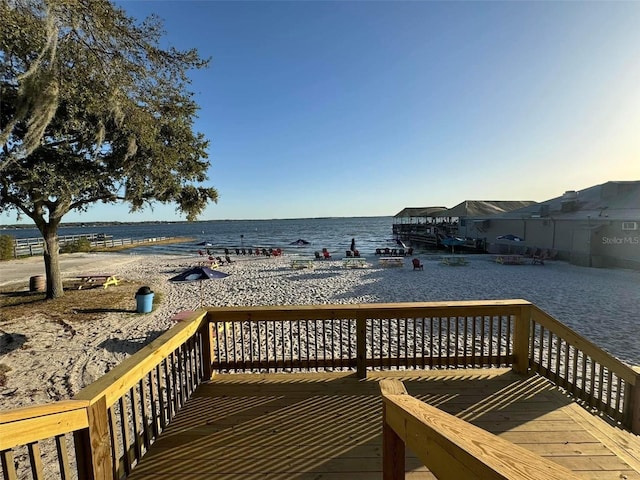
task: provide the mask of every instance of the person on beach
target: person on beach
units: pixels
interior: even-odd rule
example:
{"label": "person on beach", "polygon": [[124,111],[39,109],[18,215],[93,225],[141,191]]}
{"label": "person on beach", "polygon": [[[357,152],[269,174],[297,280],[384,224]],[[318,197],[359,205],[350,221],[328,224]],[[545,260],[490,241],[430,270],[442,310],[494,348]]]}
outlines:
{"label": "person on beach", "polygon": [[352,238],[351,243],[351,245],[350,250],[355,253],[356,249],[355,248],[355,238]]}

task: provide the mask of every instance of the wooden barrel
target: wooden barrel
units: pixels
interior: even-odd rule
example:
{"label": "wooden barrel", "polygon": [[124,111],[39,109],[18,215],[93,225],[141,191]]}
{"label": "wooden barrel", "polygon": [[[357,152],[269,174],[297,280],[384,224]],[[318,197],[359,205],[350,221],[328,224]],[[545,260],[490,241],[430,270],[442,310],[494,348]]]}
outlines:
{"label": "wooden barrel", "polygon": [[46,281],[45,276],[41,275],[37,275],[39,276],[34,276],[30,277],[29,288],[31,292],[42,292],[46,291]]}

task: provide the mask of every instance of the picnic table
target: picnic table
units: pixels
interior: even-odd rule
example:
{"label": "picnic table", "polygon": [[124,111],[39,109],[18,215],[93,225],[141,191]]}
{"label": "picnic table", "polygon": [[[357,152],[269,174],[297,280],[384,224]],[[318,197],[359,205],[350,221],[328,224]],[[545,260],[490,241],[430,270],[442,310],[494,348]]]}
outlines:
{"label": "picnic table", "polygon": [[315,260],[309,259],[294,259],[291,263],[291,268],[294,269],[303,269],[307,268],[311,269],[315,268],[314,261]]}
{"label": "picnic table", "polygon": [[82,281],[82,282],[78,287],[79,290],[86,286],[93,286],[97,283],[101,284],[105,289],[110,285],[118,285],[119,281],[115,275],[111,273],[99,273],[95,274],[79,274],[74,276]]}
{"label": "picnic table", "polygon": [[468,262],[465,256],[455,255],[451,256],[446,256],[442,257],[442,263],[449,266],[463,266],[468,264]]}
{"label": "picnic table", "polygon": [[346,268],[363,268],[368,266],[366,259],[362,257],[345,257],[342,259],[343,265]]}
{"label": "picnic table", "polygon": [[380,256],[379,261],[380,266],[385,267],[403,267],[404,265],[404,258],[402,257],[381,257]]}
{"label": "picnic table", "polygon": [[512,254],[505,254],[501,255],[493,255],[495,263],[508,264],[521,264],[524,262],[524,258],[522,255]]}

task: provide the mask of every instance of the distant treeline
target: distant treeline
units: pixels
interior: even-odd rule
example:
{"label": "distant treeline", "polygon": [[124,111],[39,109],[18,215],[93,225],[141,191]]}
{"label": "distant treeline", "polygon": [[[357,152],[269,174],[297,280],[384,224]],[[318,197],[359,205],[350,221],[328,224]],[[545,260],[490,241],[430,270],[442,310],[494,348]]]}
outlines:
{"label": "distant treeline", "polygon": [[[59,228],[86,228],[100,226],[116,226],[139,225],[175,224],[198,223],[205,223],[211,220],[193,221],[192,222],[186,221],[162,221],[154,220],[152,221],[126,222],[110,221],[112,222],[80,222],[62,223]],[[36,229],[35,225],[31,224],[16,224],[14,225],[0,225],[0,230],[25,229]]]}

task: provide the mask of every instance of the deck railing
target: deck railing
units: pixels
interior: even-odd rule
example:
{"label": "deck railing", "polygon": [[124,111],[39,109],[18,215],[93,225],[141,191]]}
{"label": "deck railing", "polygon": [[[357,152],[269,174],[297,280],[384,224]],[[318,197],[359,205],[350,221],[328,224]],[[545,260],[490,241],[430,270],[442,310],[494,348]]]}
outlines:
{"label": "deck railing", "polygon": [[[305,306],[211,308],[199,311],[158,338],[75,396],[73,400],[0,413],[0,456],[4,480],[15,479],[20,472],[31,470],[34,478],[70,478],[73,471],[82,479],[121,479],[129,473],[202,381],[211,378],[214,372],[352,370],[364,378],[369,370],[511,366],[515,372],[526,373],[532,369],[564,388],[584,404],[610,417],[636,433],[640,433],[639,374],[525,300],[498,301]],[[55,467],[45,471],[41,457],[43,450],[56,457]]]}
{"label": "deck railing", "polygon": [[639,376],[637,372],[549,315],[536,306],[531,306],[531,328],[529,353],[531,369],[550,380],[573,396],[587,408],[601,413],[622,424],[636,433],[640,433],[640,391]]}
{"label": "deck railing", "polygon": [[513,301],[350,305],[302,307],[259,307],[210,309],[208,317],[213,324],[215,352],[213,370],[228,372],[267,372],[337,370],[355,370],[362,379],[370,369],[475,368],[510,366],[521,374],[531,369],[563,388],[588,407],[604,414],[635,432],[640,432],[640,387],[638,373],[532,304],[522,300]]}
{"label": "deck railing", "polygon": [[566,468],[549,460],[417,399],[407,394],[403,384],[399,380],[383,379],[380,383],[383,405],[383,480],[397,480],[405,477],[405,444],[418,457],[434,476],[441,480],[475,479],[492,480],[573,480],[579,478]]}
{"label": "deck railing", "polygon": [[524,301],[471,302],[346,305],[330,305],[307,307],[271,307],[223,308],[209,309],[208,319],[213,323],[215,354],[213,370],[229,372],[267,372],[290,371],[354,370],[363,378],[369,369],[466,368],[509,366],[514,362],[513,348],[516,323],[529,303]]}
{"label": "deck railing", "polygon": [[[4,480],[24,478],[29,470],[33,479],[55,478],[104,479],[118,479],[126,477],[166,426],[185,403],[202,380],[211,376],[210,335],[204,311],[187,322],[181,323],[152,342],[76,395],[73,400],[0,412],[0,453]],[[48,462],[46,471],[42,459],[55,455],[55,463]]]}

